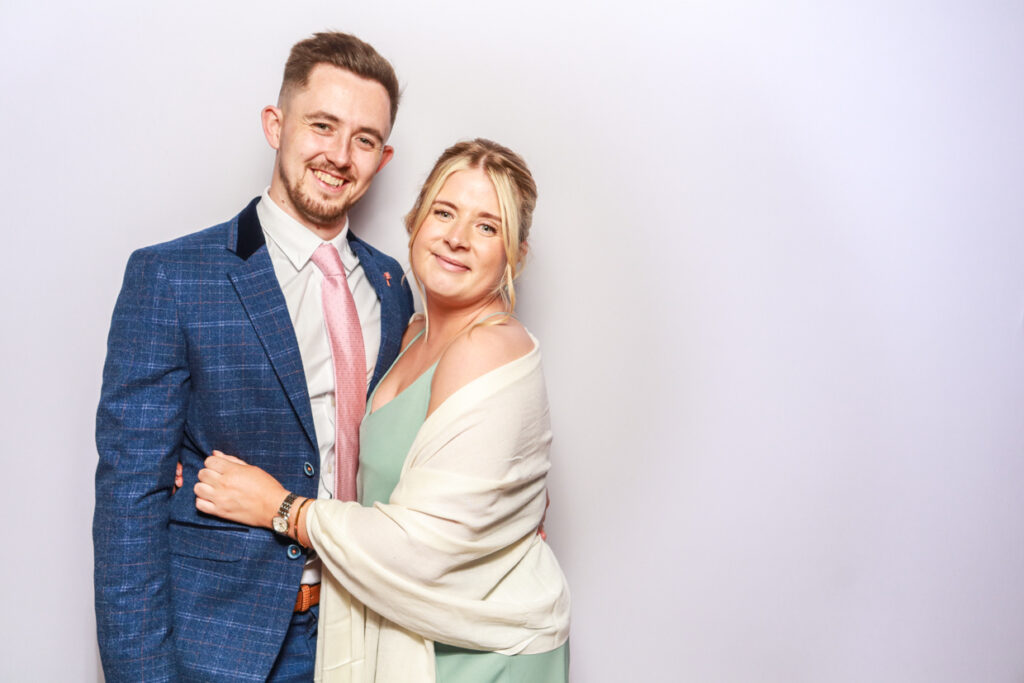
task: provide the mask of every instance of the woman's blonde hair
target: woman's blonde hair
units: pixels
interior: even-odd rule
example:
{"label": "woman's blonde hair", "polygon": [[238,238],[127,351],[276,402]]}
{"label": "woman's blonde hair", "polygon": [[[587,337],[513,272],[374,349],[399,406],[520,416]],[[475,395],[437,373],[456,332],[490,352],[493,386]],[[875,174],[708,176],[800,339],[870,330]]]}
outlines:
{"label": "woman's blonde hair", "polygon": [[414,205],[405,218],[406,229],[409,234],[410,262],[412,245],[437,196],[447,179],[456,172],[469,169],[481,169],[487,174],[494,186],[498,199],[502,228],[501,232],[506,260],[505,270],[498,284],[497,292],[502,298],[510,315],[514,310],[516,298],[513,281],[520,273],[525,262],[526,246],[537,195],[536,185],[529,170],[521,157],[509,149],[491,140],[478,138],[470,141],[459,142],[445,150],[438,159],[424,184]]}

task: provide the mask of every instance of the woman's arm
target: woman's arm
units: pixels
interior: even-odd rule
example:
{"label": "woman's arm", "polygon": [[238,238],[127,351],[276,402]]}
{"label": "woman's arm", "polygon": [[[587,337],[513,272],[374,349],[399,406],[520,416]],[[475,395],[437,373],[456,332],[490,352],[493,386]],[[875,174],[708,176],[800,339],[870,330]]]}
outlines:
{"label": "woman's arm", "polygon": [[[237,457],[215,450],[205,461],[194,488],[197,509],[201,512],[250,526],[270,528],[282,502],[289,492],[272,476],[260,468],[246,463]],[[430,403],[428,409],[429,416],[456,391],[477,378],[528,353],[533,348],[533,341],[518,323],[479,327],[458,338],[447,349],[440,360],[432,382]],[[290,535],[308,548],[309,540],[305,526],[305,511],[300,509],[305,499],[297,498],[292,504]],[[423,320],[414,320],[407,329],[405,344],[422,329]]]}
{"label": "woman's arm", "polygon": [[[253,527],[273,528],[272,521],[289,492],[272,476],[260,468],[246,463],[238,458],[215,450],[204,462],[205,467],[198,474],[198,481],[194,488],[196,496],[196,508],[201,512]],[[291,524],[287,534],[306,546],[310,543],[308,537],[303,533],[297,536],[298,518],[308,499],[299,496],[292,504]]]}
{"label": "woman's arm", "polygon": [[522,630],[524,623],[532,633],[561,634],[567,623],[568,596],[562,575],[549,549],[535,533],[545,509],[550,432],[539,350],[477,378],[452,395],[429,416],[417,435],[390,501],[366,508],[321,500],[308,505],[301,521],[328,574],[363,604],[395,624],[427,638],[474,649],[514,652],[532,637]]}
{"label": "woman's arm", "polygon": [[[513,653],[530,643],[560,644],[568,623],[568,593],[554,557],[535,532],[545,510],[550,431],[539,349],[487,371],[486,363],[473,366],[485,374],[474,377],[433,410],[415,440],[390,502],[362,508],[358,503],[328,500],[296,501],[289,535],[317,551],[328,574],[361,602],[390,621],[424,637],[465,647]],[[208,462],[196,493],[204,501],[202,510],[253,526],[267,527],[287,492],[268,473],[217,452]],[[473,340],[482,343],[496,341],[474,331]]]}
{"label": "woman's arm", "polygon": [[[198,482],[194,487],[197,509],[202,512],[250,526],[273,529],[272,521],[289,492],[273,477],[258,467],[249,465],[239,458],[215,450],[204,462],[205,467],[199,473]],[[288,535],[304,546],[309,548],[309,539],[303,523],[307,498],[299,497],[292,504]],[[401,346],[405,348],[424,326],[424,318],[413,316],[404,334]],[[177,464],[176,486],[181,487],[181,463]]]}

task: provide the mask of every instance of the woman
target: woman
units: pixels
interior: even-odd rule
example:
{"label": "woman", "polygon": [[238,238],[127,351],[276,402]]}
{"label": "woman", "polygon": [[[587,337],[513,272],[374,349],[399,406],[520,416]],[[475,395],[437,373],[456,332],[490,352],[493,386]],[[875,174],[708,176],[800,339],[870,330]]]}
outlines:
{"label": "woman", "polygon": [[[538,343],[511,314],[515,303],[514,280],[522,266],[536,193],[533,180],[521,157],[494,142],[479,139],[454,145],[440,156],[405,223],[410,235],[410,265],[424,300],[425,316],[411,323],[403,341],[404,350],[370,398],[360,432],[359,502],[294,500],[288,535],[317,552],[324,564],[318,643],[318,681],[478,683],[494,681],[567,681],[569,596],[565,580],[548,546],[537,533],[545,508],[550,434]],[[196,506],[200,511],[254,526],[268,527],[288,492],[266,472],[216,451],[198,477]]]}

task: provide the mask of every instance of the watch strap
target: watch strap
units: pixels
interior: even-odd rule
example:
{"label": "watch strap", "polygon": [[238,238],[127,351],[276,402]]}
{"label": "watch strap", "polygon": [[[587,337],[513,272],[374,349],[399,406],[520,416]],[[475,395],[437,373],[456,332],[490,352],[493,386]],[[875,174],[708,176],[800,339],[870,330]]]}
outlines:
{"label": "watch strap", "polygon": [[281,503],[277,513],[272,520],[272,528],[276,533],[287,535],[287,531],[290,525],[290,509],[297,496],[294,492],[289,492]]}
{"label": "watch strap", "polygon": [[293,492],[289,492],[284,499],[281,504],[278,511],[278,516],[285,517],[287,518],[291,507],[298,495]]}

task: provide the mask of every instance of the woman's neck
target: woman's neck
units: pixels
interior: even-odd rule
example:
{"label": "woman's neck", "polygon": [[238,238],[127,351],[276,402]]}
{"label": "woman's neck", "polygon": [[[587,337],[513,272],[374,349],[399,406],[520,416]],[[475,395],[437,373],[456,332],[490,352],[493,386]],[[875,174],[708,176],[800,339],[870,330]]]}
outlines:
{"label": "woman's neck", "polygon": [[435,348],[444,347],[460,334],[474,323],[489,315],[506,311],[503,301],[498,297],[494,297],[476,305],[463,308],[453,309],[433,304],[428,300],[425,306],[427,318],[427,331],[425,341],[427,346]]}

